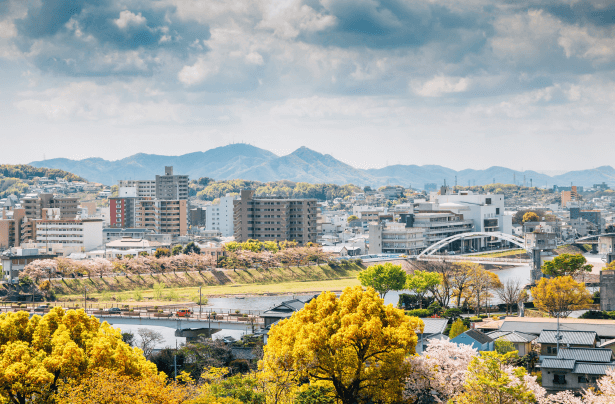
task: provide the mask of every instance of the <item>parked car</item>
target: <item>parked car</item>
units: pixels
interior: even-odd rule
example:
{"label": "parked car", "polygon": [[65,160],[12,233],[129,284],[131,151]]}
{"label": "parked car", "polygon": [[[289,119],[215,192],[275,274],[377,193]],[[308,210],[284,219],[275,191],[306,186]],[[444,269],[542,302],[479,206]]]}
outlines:
{"label": "parked car", "polygon": [[455,251],[450,251],[449,250],[448,255],[455,255],[456,254]]}
{"label": "parked car", "polygon": [[109,314],[119,314],[121,313],[121,309],[117,307],[111,307],[111,308],[104,310]]}
{"label": "parked car", "polygon": [[191,313],[191,310],[189,309],[180,309],[176,311],[176,316],[179,317],[189,317]]}
{"label": "parked car", "polygon": [[45,305],[41,305],[37,306],[34,310],[34,312],[44,312],[46,310],[50,309],[50,306],[46,304]]}

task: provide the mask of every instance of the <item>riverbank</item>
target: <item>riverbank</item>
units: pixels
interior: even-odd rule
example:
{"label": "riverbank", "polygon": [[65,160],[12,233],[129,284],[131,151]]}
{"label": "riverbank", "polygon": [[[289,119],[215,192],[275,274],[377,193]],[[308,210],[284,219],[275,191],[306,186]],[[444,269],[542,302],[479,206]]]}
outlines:
{"label": "riverbank", "polygon": [[88,297],[100,302],[164,302],[197,301],[200,287],[203,296],[282,294],[291,293],[305,293],[324,290],[340,290],[348,286],[358,285],[357,275],[364,267],[355,263],[347,263],[346,265],[333,268],[326,264],[320,265],[281,268],[259,271],[254,269],[244,270],[226,270],[156,274],[56,280],[52,280],[52,288],[58,300],[82,300],[86,287]]}

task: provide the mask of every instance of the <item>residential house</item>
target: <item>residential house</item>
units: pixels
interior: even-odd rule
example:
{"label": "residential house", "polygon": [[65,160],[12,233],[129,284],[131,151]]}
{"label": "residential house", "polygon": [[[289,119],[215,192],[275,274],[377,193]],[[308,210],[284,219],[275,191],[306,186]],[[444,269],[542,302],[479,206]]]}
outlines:
{"label": "residential house", "polygon": [[515,349],[520,357],[524,356],[531,351],[531,343],[537,338],[535,335],[512,331],[495,331],[485,334],[495,341],[507,341],[512,343]]}
{"label": "residential house", "polygon": [[462,344],[471,346],[479,351],[492,351],[495,349],[494,344],[494,340],[487,335],[479,331],[475,330],[469,330],[452,339],[451,342],[458,344]]}
{"label": "residential house", "polygon": [[416,352],[420,354],[426,349],[430,341],[436,339],[449,339],[444,333],[448,323],[448,319],[434,318],[421,318],[424,324],[424,328],[422,333],[417,332],[418,341],[416,347]]}
{"label": "residential house", "polygon": [[547,356],[558,356],[557,348],[558,344],[557,337],[559,334],[559,345],[560,349],[564,347],[583,348],[596,348],[599,340],[596,331],[589,331],[549,330],[543,330],[535,343],[541,344],[540,354],[541,358]]}
{"label": "residential house", "polygon": [[563,390],[578,391],[592,387],[596,387],[596,381],[601,377],[605,375],[607,370],[611,369],[615,369],[615,362],[613,362],[613,351],[609,349],[599,348],[561,348],[556,357],[546,358],[541,362],[542,381],[542,385],[547,391],[547,393],[556,393]]}

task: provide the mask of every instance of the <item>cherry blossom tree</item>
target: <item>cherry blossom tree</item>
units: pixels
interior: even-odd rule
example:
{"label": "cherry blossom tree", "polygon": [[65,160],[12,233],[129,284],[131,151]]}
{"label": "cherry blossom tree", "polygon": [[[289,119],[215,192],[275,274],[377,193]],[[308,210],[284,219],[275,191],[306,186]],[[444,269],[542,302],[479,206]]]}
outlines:
{"label": "cherry blossom tree", "polygon": [[32,262],[25,266],[24,270],[20,272],[19,277],[23,277],[27,276],[32,279],[33,279],[36,284],[42,278],[47,277],[51,278],[51,273],[54,272],[55,273],[57,269],[57,262],[52,259],[44,259],[40,260],[36,260]]}
{"label": "cherry blossom tree", "polygon": [[423,355],[409,356],[408,361],[413,371],[407,379],[404,397],[408,403],[429,403],[446,402],[462,392],[467,369],[471,359],[477,355],[477,350],[462,344],[458,345],[447,340],[432,340],[428,345]]}

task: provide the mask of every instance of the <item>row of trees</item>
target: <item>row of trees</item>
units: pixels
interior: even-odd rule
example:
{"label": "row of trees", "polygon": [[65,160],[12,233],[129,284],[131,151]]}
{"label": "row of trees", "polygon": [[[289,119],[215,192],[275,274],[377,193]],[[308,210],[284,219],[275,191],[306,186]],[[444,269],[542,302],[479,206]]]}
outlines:
{"label": "row of trees", "polygon": [[166,249],[158,249],[155,255],[141,254],[135,257],[131,256],[109,260],[104,258],[96,258],[85,260],[74,260],[62,257],[34,261],[26,266],[20,273],[20,278],[32,280],[37,283],[42,279],[56,277],[71,277],[75,276],[100,277],[121,273],[133,274],[162,273],[209,270],[216,268],[241,269],[256,268],[267,270],[274,267],[296,265],[304,265],[313,262],[318,264],[329,261],[330,255],[317,246],[299,247],[292,243],[285,245],[281,249],[276,245],[276,253],[264,247],[255,253],[256,247],[252,243],[253,249],[245,249],[235,246],[227,250],[225,256],[218,258],[210,254],[199,254],[198,246],[191,248],[190,243],[184,248],[177,246],[170,251]]}
{"label": "row of trees", "polygon": [[477,315],[480,314],[480,306],[486,304],[487,300],[496,294],[507,305],[507,312],[516,304],[527,298],[518,280],[509,280],[502,285],[497,275],[484,269],[481,265],[469,262],[441,263],[437,262],[429,262],[424,264],[424,270],[416,270],[411,274],[407,275],[400,266],[389,263],[374,265],[361,272],[358,276],[363,286],[372,287],[379,292],[382,299],[390,290],[410,290],[416,295],[421,309],[425,294],[430,294],[441,307],[449,307],[451,300],[455,299],[456,307],[462,307],[462,299],[466,305],[471,305],[476,308]]}

